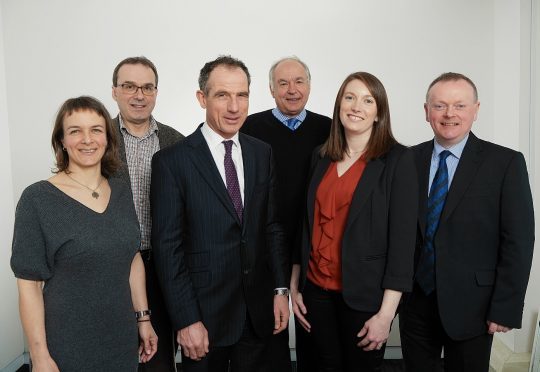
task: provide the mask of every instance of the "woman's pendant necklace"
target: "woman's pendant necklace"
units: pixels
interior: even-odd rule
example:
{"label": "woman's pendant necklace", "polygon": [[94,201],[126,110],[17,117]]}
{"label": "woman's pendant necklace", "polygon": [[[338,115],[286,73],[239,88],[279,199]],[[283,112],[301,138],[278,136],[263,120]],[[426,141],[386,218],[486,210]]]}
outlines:
{"label": "woman's pendant necklace", "polygon": [[98,199],[100,195],[97,191],[103,181],[104,177],[101,177],[100,181],[96,188],[94,189],[93,189],[82,183],[78,181],[71,176],[67,173],[65,173],[69,178],[78,184],[84,187],[92,192],[92,194],[91,194],[93,198]]}

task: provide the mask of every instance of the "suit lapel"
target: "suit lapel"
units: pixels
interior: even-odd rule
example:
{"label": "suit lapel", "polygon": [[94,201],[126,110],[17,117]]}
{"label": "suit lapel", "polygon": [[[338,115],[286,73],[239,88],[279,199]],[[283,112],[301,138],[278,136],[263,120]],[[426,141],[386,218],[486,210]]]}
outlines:
{"label": "suit lapel", "polygon": [[419,206],[418,221],[423,239],[424,238],[426,221],[429,179],[431,163],[431,159],[433,151],[433,141],[430,141],[421,146],[416,157],[416,163],[418,176],[419,194]]}
{"label": "suit lapel", "polygon": [[330,158],[324,157],[318,161],[315,167],[308,190],[307,199],[307,206],[309,227],[310,237],[312,236],[314,216],[314,209],[316,193],[319,185],[330,164]]}
{"label": "suit lapel", "polygon": [[463,195],[472,181],[483,158],[483,151],[481,143],[475,135],[471,132],[465,146],[449,190],[447,198],[441,217],[441,223],[446,221],[460,201]]}
{"label": "suit lapel", "polygon": [[236,220],[240,224],[239,220],[225,185],[216,165],[207,143],[203,136],[200,127],[190,136],[189,143],[192,147],[194,151],[191,154],[191,161],[195,164],[195,168],[207,183],[213,190],[228,211]]}
{"label": "suit lapel", "polygon": [[[244,169],[244,199],[243,203],[244,207],[244,211],[243,215],[246,216],[248,215],[251,200],[255,183],[255,179],[256,169],[254,151],[251,143],[245,140],[243,134],[239,132],[239,141],[241,146],[242,154],[242,158]],[[244,223],[243,229],[245,229],[246,223]]]}
{"label": "suit lapel", "polygon": [[367,200],[371,198],[371,194],[378,181],[385,166],[384,162],[378,158],[368,162],[355,189],[349,209],[345,231],[347,231],[350,226],[362,209]]}

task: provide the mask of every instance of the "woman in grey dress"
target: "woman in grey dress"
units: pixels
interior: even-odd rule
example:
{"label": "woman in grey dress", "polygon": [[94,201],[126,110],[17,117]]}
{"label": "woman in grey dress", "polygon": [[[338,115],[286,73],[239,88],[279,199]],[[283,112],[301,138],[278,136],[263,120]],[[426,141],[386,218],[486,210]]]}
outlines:
{"label": "woman in grey dress", "polygon": [[108,371],[136,371],[139,357],[143,363],[151,359],[157,349],[157,338],[151,325],[145,290],[144,267],[139,251],[139,229],[129,187],[118,180],[109,177],[118,165],[117,142],[112,122],[106,108],[93,97],[78,97],[66,101],[58,112],[52,137],[52,143],[56,158],[55,175],[47,180],[38,182],[25,189],[17,206],[15,224],[11,265],[17,279],[20,301],[20,315],[28,342],[33,371]]}

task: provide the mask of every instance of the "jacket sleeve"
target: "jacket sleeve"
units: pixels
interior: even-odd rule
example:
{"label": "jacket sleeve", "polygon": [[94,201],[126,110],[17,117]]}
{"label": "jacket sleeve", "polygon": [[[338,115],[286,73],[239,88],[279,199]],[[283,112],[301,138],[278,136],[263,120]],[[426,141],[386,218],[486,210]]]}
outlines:
{"label": "jacket sleeve", "polygon": [[[152,166],[151,198],[152,214],[152,252],[155,262],[155,266],[174,330],[179,330],[201,320],[201,316],[197,297],[191,282],[185,259],[185,200],[182,186],[178,179],[178,175],[173,174],[172,169],[182,169],[175,156],[164,157],[162,150],[153,157]],[[175,155],[170,153],[166,155]]]}
{"label": "jacket sleeve", "polygon": [[501,325],[513,328],[520,328],[521,324],[525,295],[531,267],[534,243],[534,217],[533,204],[526,165],[523,155],[517,152],[508,165],[502,184],[500,211],[500,242],[495,284],[489,310],[487,316],[487,320],[495,322]]}
{"label": "jacket sleeve", "polygon": [[387,263],[382,285],[384,289],[391,289],[403,292],[408,292],[412,290],[414,265],[414,254],[416,238],[418,207],[418,180],[412,150],[404,149],[400,154],[394,169],[392,180],[390,185],[388,217],[388,240]]}

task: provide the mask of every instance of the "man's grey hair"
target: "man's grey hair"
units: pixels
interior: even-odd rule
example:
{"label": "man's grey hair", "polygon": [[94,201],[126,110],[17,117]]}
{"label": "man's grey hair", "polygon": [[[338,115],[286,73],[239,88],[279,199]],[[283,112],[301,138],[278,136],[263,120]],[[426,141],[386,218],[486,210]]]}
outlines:
{"label": "man's grey hair", "polygon": [[269,71],[269,80],[270,88],[273,92],[274,88],[274,74],[275,70],[280,63],[287,61],[295,61],[302,65],[305,71],[305,73],[307,77],[307,82],[309,85],[311,81],[311,77],[309,69],[307,65],[301,60],[296,56],[288,56],[290,57],[285,57],[280,59],[274,63],[271,67]]}

